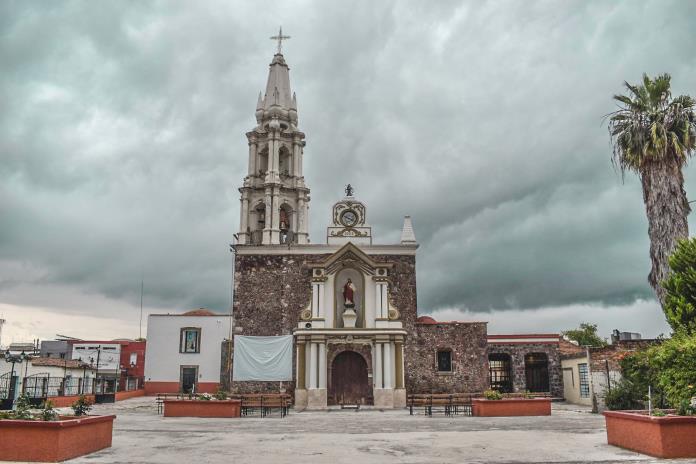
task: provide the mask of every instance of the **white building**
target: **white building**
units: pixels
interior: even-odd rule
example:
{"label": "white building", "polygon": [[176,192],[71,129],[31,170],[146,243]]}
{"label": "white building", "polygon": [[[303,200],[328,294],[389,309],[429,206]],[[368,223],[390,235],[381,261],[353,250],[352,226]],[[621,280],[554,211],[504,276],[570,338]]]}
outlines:
{"label": "white building", "polygon": [[198,392],[215,392],[220,384],[221,372],[222,342],[229,337],[231,315],[216,314],[204,309],[200,309],[181,314],[153,314],[148,317],[147,340],[147,348],[145,362],[145,394],[188,392],[194,389]]}
{"label": "white building", "polygon": [[85,392],[91,392],[92,384],[96,371],[87,364],[75,360],[51,358],[33,358],[29,357],[22,362],[15,363],[13,368],[12,363],[6,362],[4,358],[0,360],[0,398],[7,396],[7,391],[14,392],[14,398],[24,391],[30,396],[37,397],[73,395]]}

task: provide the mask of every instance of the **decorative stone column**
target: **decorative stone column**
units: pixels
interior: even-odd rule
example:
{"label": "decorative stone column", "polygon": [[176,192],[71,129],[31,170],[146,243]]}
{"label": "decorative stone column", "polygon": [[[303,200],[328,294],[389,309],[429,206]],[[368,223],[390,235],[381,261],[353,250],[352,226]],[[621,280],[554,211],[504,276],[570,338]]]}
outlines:
{"label": "decorative stone column", "polygon": [[306,344],[304,338],[298,336],[297,343],[297,362],[296,377],[295,400],[295,409],[301,411],[307,407],[306,373]]}
{"label": "decorative stone column", "polygon": [[317,336],[312,338],[310,353],[310,357],[311,361],[310,366],[310,384],[307,393],[307,410],[323,410],[327,408],[326,368],[326,339],[322,336]]}
{"label": "decorative stone column", "polygon": [[271,235],[271,244],[280,244],[279,212],[280,206],[280,191],[279,187],[275,186],[272,189],[272,204],[271,208],[272,212]]}
{"label": "decorative stone column", "polygon": [[245,188],[242,193],[241,201],[240,214],[240,230],[238,235],[239,239],[238,244],[247,244],[251,241],[247,231],[248,227],[249,211],[249,205],[248,192]]}
{"label": "decorative stone column", "polygon": [[257,142],[256,136],[252,134],[248,136],[249,153],[248,168],[248,176],[255,176],[257,173],[257,167],[256,163],[258,147]]}
{"label": "decorative stone column", "polygon": [[271,218],[273,213],[272,208],[272,187],[266,187],[265,192],[264,202],[265,208],[265,220],[263,234],[263,244],[266,245],[271,244]]}
{"label": "decorative stone column", "polygon": [[393,363],[392,356],[391,343],[388,336],[379,336],[376,340],[376,346],[375,387],[373,391],[374,401],[374,407],[379,408],[390,409],[394,407],[394,391],[392,387],[392,367]]}
{"label": "decorative stone column", "polygon": [[310,345],[310,361],[309,384],[308,389],[317,389],[318,358],[317,356],[318,352],[317,343],[312,342]]}
{"label": "decorative stone column", "polygon": [[395,379],[394,400],[394,408],[405,408],[407,404],[407,400],[406,391],[404,387],[404,370],[403,347],[403,340],[399,338],[396,338],[394,344]]}

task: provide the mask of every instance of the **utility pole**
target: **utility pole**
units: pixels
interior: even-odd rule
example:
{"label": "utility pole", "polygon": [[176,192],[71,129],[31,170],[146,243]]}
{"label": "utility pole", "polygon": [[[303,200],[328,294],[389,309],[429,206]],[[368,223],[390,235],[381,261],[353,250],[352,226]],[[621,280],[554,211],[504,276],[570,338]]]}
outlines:
{"label": "utility pole", "polygon": [[144,278],[141,278],[141,286],[140,311],[139,332],[139,339],[142,339],[142,328],[143,308],[143,298],[144,282]]}

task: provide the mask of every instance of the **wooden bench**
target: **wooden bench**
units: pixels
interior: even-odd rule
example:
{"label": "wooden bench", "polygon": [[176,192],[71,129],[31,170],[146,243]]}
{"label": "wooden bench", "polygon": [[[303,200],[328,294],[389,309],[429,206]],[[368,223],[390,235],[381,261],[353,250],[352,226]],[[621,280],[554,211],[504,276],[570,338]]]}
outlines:
{"label": "wooden bench", "polygon": [[157,406],[158,414],[163,414],[163,405],[165,400],[170,399],[182,399],[191,397],[193,395],[186,393],[158,393],[156,396],[156,402]]}
{"label": "wooden bench", "polygon": [[408,395],[408,403],[410,414],[414,415],[414,408],[423,408],[425,415],[432,416],[434,412],[444,412],[446,416],[462,414],[467,415],[472,415],[472,404],[471,399],[476,395],[469,393],[432,393],[428,394],[412,394]]}
{"label": "wooden bench", "polygon": [[232,395],[231,398],[241,400],[242,416],[252,416],[257,410],[261,418],[272,414],[276,410],[280,412],[280,417],[285,417],[288,413],[291,404],[291,398],[289,394],[248,394]]}

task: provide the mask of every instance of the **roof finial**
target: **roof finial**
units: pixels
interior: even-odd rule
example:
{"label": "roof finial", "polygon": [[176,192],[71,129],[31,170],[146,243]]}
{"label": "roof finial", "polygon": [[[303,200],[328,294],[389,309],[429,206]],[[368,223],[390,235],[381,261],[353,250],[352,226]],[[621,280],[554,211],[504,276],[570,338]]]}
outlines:
{"label": "roof finial", "polygon": [[289,36],[284,36],[282,32],[282,25],[279,29],[279,32],[277,36],[273,36],[269,38],[272,40],[277,40],[278,44],[277,54],[282,54],[282,40],[286,40],[292,38]]}
{"label": "roof finial", "polygon": [[352,184],[347,184],[347,187],[346,185],[345,190],[346,196],[351,197],[353,196],[354,188],[350,185]]}

